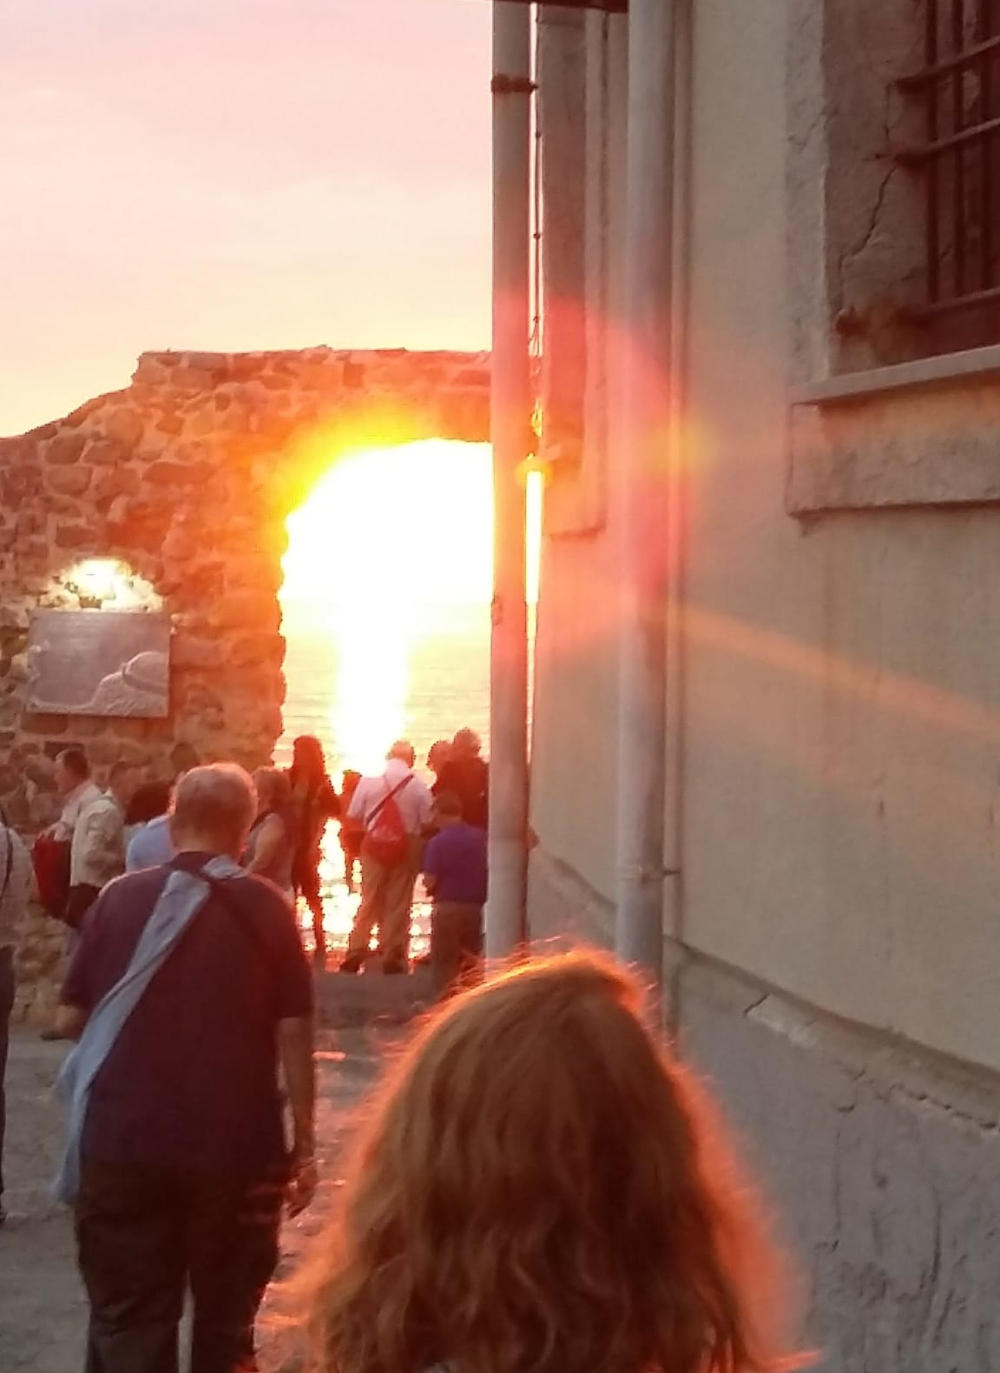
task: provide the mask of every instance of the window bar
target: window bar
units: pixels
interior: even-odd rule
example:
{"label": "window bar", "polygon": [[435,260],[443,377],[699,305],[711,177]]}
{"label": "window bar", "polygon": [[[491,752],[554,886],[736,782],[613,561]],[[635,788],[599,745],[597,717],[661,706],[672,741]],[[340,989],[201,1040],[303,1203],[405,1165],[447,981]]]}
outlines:
{"label": "window bar", "polygon": [[[992,141],[987,135],[980,144],[980,286],[984,291],[992,285],[993,275],[992,261],[993,253],[991,225],[992,180],[991,173]],[[980,60],[979,75],[979,122],[984,125],[992,118],[992,53],[987,49]],[[979,45],[986,43],[992,36],[991,0],[978,0],[976,36]]]}
{"label": "window bar", "polygon": [[[965,151],[962,143],[957,143],[954,148],[953,223],[953,252],[954,272],[953,295],[957,298],[965,294],[966,207],[965,202]],[[956,67],[951,80],[953,134],[957,136],[963,132],[965,122],[963,101],[964,69]],[[964,0],[951,0],[951,43],[956,58],[962,53],[964,46]]]}
{"label": "window bar", "polygon": [[[928,301],[935,304],[940,298],[940,276],[938,208],[938,167],[936,158],[930,158],[927,167],[927,254]],[[929,68],[936,66],[939,57],[937,0],[927,0],[926,29],[926,61]],[[927,104],[928,144],[934,144],[939,138],[938,101],[938,87],[935,79],[929,87]]]}

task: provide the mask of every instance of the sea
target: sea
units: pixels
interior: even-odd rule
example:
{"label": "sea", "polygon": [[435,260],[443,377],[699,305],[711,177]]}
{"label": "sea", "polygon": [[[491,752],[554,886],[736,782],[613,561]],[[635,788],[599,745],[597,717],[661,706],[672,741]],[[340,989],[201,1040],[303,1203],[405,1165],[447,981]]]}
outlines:
{"label": "sea", "polygon": [[[300,734],[314,734],[323,746],[329,772],[338,790],[346,767],[366,773],[378,770],[390,744],[398,738],[408,738],[416,750],[419,774],[432,781],[425,762],[431,744],[469,726],[488,741],[490,612],[488,605],[463,605],[415,609],[408,624],[389,623],[382,634],[367,615],[339,615],[335,625],[308,608],[285,606],[284,613],[286,699],[284,705],[284,732],[275,752],[276,765],[288,766],[293,738]],[[327,944],[335,959],[345,946],[359,898],[347,890],[336,821],[330,823],[324,836],[320,873]],[[411,953],[416,959],[426,954],[429,925],[429,902],[418,882],[413,906]],[[305,941],[311,941],[311,920],[304,908],[299,914]]]}

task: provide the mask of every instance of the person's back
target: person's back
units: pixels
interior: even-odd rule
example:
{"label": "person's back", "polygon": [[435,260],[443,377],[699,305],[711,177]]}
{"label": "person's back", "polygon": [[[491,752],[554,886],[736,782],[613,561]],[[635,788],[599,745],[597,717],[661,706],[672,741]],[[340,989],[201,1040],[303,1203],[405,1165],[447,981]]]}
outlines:
{"label": "person's back", "polygon": [[[190,1365],[198,1373],[254,1368],[253,1334],[256,1311],[278,1258],[278,1232],[283,1202],[302,1209],[315,1187],[313,1137],[312,985],[289,903],[270,885],[238,867],[257,802],[251,778],[234,764],[192,769],[177,785],[170,824],[179,855],[172,864],[126,875],[107,886],[87,914],[64,984],[57,1020],[58,1032],[79,1039],[61,1074],[60,1086],[69,1106],[68,1138],[57,1186],[60,1197],[75,1204],[77,1254],[91,1309],[87,1366],[105,1373],[158,1373],[177,1366],[178,1327],[188,1292],[193,1306]],[[291,1151],[286,1150],[278,1076],[279,1056],[293,1124]]]}
{"label": "person's back", "polygon": [[[250,876],[228,884],[225,897],[212,895],[125,1024],[93,1087],[83,1140],[83,1152],[107,1161],[162,1162],[194,1168],[249,1167],[279,1160],[282,1153],[276,1067],[276,1024],[281,1017],[308,1013],[309,1001],[298,936],[287,902],[267,883]],[[172,870],[164,865],[128,875],[110,884],[86,918],[83,949],[74,961],[62,992],[64,1001],[91,1011],[124,973]],[[211,855],[188,853],[175,860],[177,866],[197,872]]]}
{"label": "person's back", "polygon": [[747,1217],[746,1192],[733,1185],[714,1130],[684,1073],[643,1027],[638,986],[604,958],[574,955],[535,961],[454,1000],[424,1030],[394,1069],[359,1144],[356,1166],[314,1259],[307,1362],[321,1373],[377,1373],[444,1368],[487,1373],[745,1373],[771,1366],[763,1309],[754,1301],[770,1254]]}
{"label": "person's back", "polygon": [[138,829],[130,839],[126,852],[126,871],[130,873],[169,862],[174,857],[174,847],[170,832],[168,816],[164,814],[149,821]]}
{"label": "person's back", "polygon": [[443,766],[438,783],[438,792],[453,792],[459,797],[466,822],[483,830],[487,829],[489,774],[488,764],[476,754],[460,754],[451,757]]}

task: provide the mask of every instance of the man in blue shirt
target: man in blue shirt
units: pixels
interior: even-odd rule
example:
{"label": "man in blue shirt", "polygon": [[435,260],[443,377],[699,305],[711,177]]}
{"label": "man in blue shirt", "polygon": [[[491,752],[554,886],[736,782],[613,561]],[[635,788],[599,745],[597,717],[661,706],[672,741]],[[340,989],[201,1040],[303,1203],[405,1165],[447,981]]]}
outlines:
{"label": "man in blue shirt", "polygon": [[487,837],[485,831],[464,821],[461,802],[455,793],[444,791],[436,798],[435,815],[439,830],[426,846],[423,864],[424,884],[434,903],[431,925],[431,963],[435,986],[439,995],[445,995],[478,979],[482,951],[483,909],[487,894]]}
{"label": "man in blue shirt", "polygon": [[[278,1260],[278,1229],[283,1201],[300,1210],[314,1190],[313,1132],[312,980],[289,904],[271,884],[251,876],[214,884],[210,896],[154,976],[114,1041],[91,1086],[81,1142],[82,1168],[75,1215],[79,1261],[91,1307],[87,1366],[96,1373],[157,1373],[177,1367],[178,1328],[187,1288],[193,1299],[191,1366],[198,1373],[227,1373],[253,1368],[253,1325],[259,1303]],[[124,975],[175,866],[199,874],[215,856],[236,859],[243,850],[255,806],[252,782],[239,767],[219,765],[192,770],[178,785],[169,825],[177,855],[172,864],[137,871],[108,884],[88,913],[64,984],[57,1028],[74,1037]],[[286,1148],[279,1061],[291,1114],[292,1152]]]}

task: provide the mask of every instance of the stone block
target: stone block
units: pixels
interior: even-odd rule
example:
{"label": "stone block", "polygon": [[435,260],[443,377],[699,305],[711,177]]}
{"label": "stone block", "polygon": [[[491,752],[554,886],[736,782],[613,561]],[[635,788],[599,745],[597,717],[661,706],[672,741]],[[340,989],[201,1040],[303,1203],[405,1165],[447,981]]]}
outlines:
{"label": "stone block", "polygon": [[39,456],[49,464],[60,466],[73,464],[79,459],[85,444],[85,439],[82,434],[70,432],[61,432],[38,447]]}
{"label": "stone block", "polygon": [[145,426],[142,416],[134,410],[122,407],[113,410],[104,418],[103,426],[106,436],[120,444],[127,450],[131,450],[138,446],[142,438]]}
{"label": "stone block", "polygon": [[83,495],[90,485],[93,475],[93,467],[81,464],[70,467],[57,467],[46,472],[46,484],[49,490],[59,495],[77,498]]}
{"label": "stone block", "polygon": [[183,418],[174,412],[165,412],[155,420],[155,429],[172,436],[180,435],[185,427],[185,422]]}
{"label": "stone block", "polygon": [[198,638],[182,633],[175,637],[171,651],[172,666],[177,670],[189,668],[211,670],[222,666],[225,659],[224,645],[219,640]]}
{"label": "stone block", "polygon": [[95,535],[91,528],[82,524],[57,524],[54,537],[54,541],[57,548],[76,551],[92,549],[95,545]]}
{"label": "stone block", "polygon": [[125,465],[132,455],[131,449],[119,440],[111,438],[89,440],[84,450],[83,456],[86,461],[97,466],[116,467]]}
{"label": "stone block", "polygon": [[156,487],[169,486],[201,485],[212,476],[212,467],[206,463],[181,463],[165,460],[161,460],[149,465],[144,474],[144,480]]}

